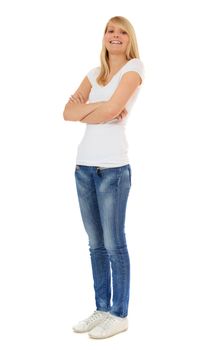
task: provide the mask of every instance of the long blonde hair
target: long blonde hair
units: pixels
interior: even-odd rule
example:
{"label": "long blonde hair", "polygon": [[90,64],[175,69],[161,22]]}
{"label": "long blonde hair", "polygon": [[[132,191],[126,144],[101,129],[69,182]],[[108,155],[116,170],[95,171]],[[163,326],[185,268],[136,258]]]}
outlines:
{"label": "long blonde hair", "polygon": [[[133,27],[131,23],[124,17],[120,16],[116,16],[111,18],[110,18],[106,25],[104,32],[104,36],[107,31],[109,23],[112,22],[120,26],[120,28],[127,32],[127,33],[129,37],[129,41],[126,52],[126,56],[127,60],[129,60],[135,58],[139,58],[139,54],[137,41],[135,32]],[[97,78],[97,83],[100,85],[104,85],[110,71],[109,66],[109,58],[108,51],[105,46],[104,42],[104,38],[103,38],[101,54],[100,55],[100,59],[101,63],[100,72]]]}

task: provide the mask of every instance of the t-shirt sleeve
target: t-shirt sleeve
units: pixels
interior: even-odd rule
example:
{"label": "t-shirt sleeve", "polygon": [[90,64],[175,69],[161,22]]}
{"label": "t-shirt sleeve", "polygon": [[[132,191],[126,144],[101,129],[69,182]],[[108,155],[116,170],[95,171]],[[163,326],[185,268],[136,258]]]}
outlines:
{"label": "t-shirt sleeve", "polygon": [[134,59],[131,59],[124,67],[122,71],[121,77],[126,73],[132,71],[137,72],[140,76],[143,82],[144,78],[144,66],[141,60],[137,58]]}
{"label": "t-shirt sleeve", "polygon": [[98,71],[98,67],[96,67],[92,69],[87,73],[87,76],[92,86],[95,84],[97,76]]}

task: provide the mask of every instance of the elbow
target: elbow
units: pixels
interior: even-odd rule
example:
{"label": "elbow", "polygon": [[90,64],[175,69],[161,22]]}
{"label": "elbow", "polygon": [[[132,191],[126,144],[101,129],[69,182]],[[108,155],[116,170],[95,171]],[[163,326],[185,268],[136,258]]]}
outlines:
{"label": "elbow", "polygon": [[70,120],[69,119],[69,112],[67,106],[68,105],[66,105],[63,112],[63,119],[66,121]]}
{"label": "elbow", "polygon": [[64,109],[63,116],[63,118],[66,122],[68,120],[67,117],[68,119],[67,113]]}
{"label": "elbow", "polygon": [[70,112],[72,111],[69,111],[66,107],[63,112],[63,119],[66,121],[76,121],[80,120],[76,118],[77,117],[73,115],[75,114]]}
{"label": "elbow", "polygon": [[63,115],[63,119],[66,121],[71,121],[72,120],[67,112],[64,112]]}
{"label": "elbow", "polygon": [[107,109],[107,117],[108,121],[112,120],[113,119],[121,113],[122,109],[120,108],[119,107],[119,106],[113,104],[112,106],[112,104],[108,104]]}

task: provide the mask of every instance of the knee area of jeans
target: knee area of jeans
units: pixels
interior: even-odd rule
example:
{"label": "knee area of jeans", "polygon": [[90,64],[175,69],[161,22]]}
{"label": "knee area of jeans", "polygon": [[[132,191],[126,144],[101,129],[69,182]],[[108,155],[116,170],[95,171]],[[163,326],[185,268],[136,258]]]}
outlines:
{"label": "knee area of jeans", "polygon": [[121,247],[111,246],[110,247],[106,246],[106,248],[108,255],[113,256],[115,255],[128,254],[128,252],[127,245]]}
{"label": "knee area of jeans", "polygon": [[100,246],[92,244],[90,246],[89,244],[89,249],[90,253],[94,253],[95,254],[104,252],[108,253],[107,252],[106,248],[102,245]]}

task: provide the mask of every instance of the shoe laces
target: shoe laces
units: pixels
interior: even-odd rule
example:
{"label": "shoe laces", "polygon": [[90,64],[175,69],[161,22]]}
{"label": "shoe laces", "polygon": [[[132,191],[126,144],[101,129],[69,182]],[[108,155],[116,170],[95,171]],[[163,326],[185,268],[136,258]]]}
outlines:
{"label": "shoe laces", "polygon": [[100,311],[95,310],[93,314],[88,318],[85,320],[85,322],[87,325],[94,321],[99,319],[99,317],[100,319],[102,315],[98,312]]}

